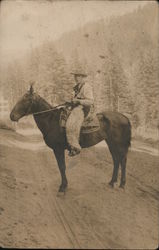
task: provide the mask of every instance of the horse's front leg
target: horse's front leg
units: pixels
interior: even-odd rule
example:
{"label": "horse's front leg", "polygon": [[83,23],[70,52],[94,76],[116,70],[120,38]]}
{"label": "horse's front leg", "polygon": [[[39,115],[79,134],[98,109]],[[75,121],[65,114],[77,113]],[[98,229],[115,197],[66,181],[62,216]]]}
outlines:
{"label": "horse's front leg", "polygon": [[59,188],[59,192],[65,192],[66,188],[67,188],[67,184],[68,184],[65,172],[66,168],[65,161],[65,152],[63,147],[57,146],[59,147],[54,148],[53,150],[57,161],[61,176],[62,181],[60,186]]}

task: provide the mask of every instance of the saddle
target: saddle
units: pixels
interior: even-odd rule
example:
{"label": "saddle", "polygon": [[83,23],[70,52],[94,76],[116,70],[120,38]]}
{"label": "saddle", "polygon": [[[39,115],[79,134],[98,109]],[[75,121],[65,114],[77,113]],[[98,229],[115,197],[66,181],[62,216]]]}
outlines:
{"label": "saddle", "polygon": [[[98,130],[99,130],[100,126],[99,121],[95,112],[90,112],[85,116],[81,129],[81,133],[89,133],[94,132]],[[60,125],[62,128],[66,128],[66,123],[69,116],[70,115],[73,108],[72,106],[65,106],[64,108],[63,106],[60,116]]]}

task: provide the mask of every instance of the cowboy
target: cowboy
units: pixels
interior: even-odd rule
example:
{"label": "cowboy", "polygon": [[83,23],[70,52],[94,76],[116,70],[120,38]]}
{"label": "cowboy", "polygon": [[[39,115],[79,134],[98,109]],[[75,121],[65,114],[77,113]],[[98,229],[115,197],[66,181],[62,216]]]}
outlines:
{"label": "cowboy", "polygon": [[86,76],[87,78],[87,73],[80,71],[82,70],[77,70],[71,73],[72,75],[73,73],[76,84],[73,89],[74,89],[74,98],[72,99],[73,107],[73,108],[69,117],[68,118],[66,125],[66,132],[67,140],[69,144],[70,148],[69,156],[73,156],[80,153],[81,149],[81,147],[79,143],[80,131],[83,122],[85,117],[87,116],[90,110],[94,103],[93,92],[91,86],[87,83],[85,81]]}

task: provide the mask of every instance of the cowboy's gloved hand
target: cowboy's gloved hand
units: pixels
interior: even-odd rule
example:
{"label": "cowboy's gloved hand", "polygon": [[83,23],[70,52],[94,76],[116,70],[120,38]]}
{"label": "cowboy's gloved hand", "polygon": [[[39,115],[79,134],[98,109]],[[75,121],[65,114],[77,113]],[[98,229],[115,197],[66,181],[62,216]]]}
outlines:
{"label": "cowboy's gloved hand", "polygon": [[76,98],[73,98],[72,101],[73,104],[80,104],[80,100]]}

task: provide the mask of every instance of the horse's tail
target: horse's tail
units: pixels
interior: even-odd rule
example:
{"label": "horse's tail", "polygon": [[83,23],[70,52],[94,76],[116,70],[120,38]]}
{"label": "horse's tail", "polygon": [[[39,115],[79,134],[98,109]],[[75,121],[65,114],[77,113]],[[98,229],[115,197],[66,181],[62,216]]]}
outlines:
{"label": "horse's tail", "polygon": [[131,143],[132,133],[132,127],[130,122],[128,118],[127,117],[128,121],[128,125],[126,129],[124,131],[124,136],[126,145],[128,148],[131,147]]}
{"label": "horse's tail", "polygon": [[132,131],[132,127],[129,119],[126,115],[122,114],[122,116],[126,118],[127,122],[125,127],[124,125],[123,133],[124,143],[128,150],[129,147],[131,147]]}
{"label": "horse's tail", "polygon": [[[107,124],[107,132],[114,141],[114,143],[117,143],[117,141],[115,140],[119,140],[118,143],[122,143],[120,144],[124,146],[124,147],[128,149],[131,145],[131,139],[132,135],[131,128],[131,124],[128,118],[124,115],[120,113],[116,112],[105,112],[101,115],[103,115],[104,119]],[[116,134],[120,135],[118,136],[117,137],[119,139],[116,139],[116,137],[113,133]]]}

